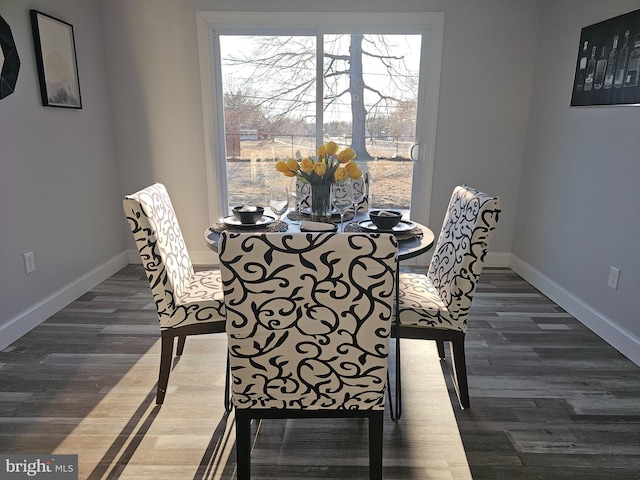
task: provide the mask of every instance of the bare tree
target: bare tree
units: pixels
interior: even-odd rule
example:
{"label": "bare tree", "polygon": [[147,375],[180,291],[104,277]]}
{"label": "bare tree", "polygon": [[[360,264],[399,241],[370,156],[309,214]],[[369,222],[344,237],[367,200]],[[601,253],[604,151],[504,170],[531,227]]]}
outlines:
{"label": "bare tree", "polygon": [[391,135],[403,139],[409,137],[413,132],[416,114],[416,103],[414,100],[398,102],[395,109],[389,116],[388,121]]}
{"label": "bare tree", "polygon": [[[351,146],[356,152],[359,159],[371,159],[366,147],[367,116],[373,112],[383,112],[388,116],[402,102],[415,97],[417,73],[409,71],[405,62],[405,55],[396,55],[387,35],[326,35],[323,55],[324,111],[341,104],[350,106],[351,116]],[[315,97],[316,75],[315,37],[296,36],[282,37],[264,36],[254,38],[256,42],[251,50],[225,58],[225,65],[251,67],[251,71],[245,80],[251,87],[260,92],[252,101],[264,112],[268,122],[273,127],[284,122],[285,118],[296,115],[300,121],[315,118]],[[375,60],[381,64],[386,75],[386,84],[367,83],[363,59]],[[343,47],[348,39],[348,51]]]}
{"label": "bare tree", "polygon": [[247,133],[248,130],[255,130],[256,135],[266,127],[267,123],[260,106],[253,101],[255,94],[249,87],[234,85],[233,79],[227,79],[227,85],[231,87],[224,93],[225,127],[227,154],[234,158],[240,155],[240,143],[243,133]]}

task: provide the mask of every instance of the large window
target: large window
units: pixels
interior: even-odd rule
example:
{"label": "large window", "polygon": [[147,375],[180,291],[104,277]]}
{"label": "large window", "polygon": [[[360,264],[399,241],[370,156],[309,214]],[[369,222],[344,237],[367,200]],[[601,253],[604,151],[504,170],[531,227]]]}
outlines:
{"label": "large window", "polygon": [[[313,155],[318,144],[331,140],[356,149],[358,162],[371,178],[371,201],[374,206],[411,208],[413,218],[427,222],[430,193],[430,174],[432,169],[442,28],[442,14],[373,15],[361,14],[318,15],[278,14],[237,14],[205,14],[200,12],[201,62],[205,63],[203,79],[210,81],[211,89],[205,93],[205,119],[210,137],[209,189],[214,209],[212,217],[226,214],[230,205],[249,203],[264,204],[268,185],[289,181],[275,171],[274,161],[284,158]],[[310,17],[316,18],[318,25],[304,25]]]}
{"label": "large window", "polygon": [[316,142],[316,45],[314,36],[240,35],[219,35],[220,58],[213,58],[214,64],[222,72],[223,111],[226,155],[226,175],[229,206],[242,205],[265,205],[270,185],[290,182],[274,169],[275,160],[293,158],[298,154],[305,157],[314,155]]}

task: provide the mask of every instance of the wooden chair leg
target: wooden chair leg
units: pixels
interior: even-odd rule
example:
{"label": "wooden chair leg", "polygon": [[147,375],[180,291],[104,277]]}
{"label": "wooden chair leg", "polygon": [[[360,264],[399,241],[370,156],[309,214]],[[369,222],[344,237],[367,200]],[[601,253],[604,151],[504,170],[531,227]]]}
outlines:
{"label": "wooden chair leg", "polygon": [[231,386],[230,384],[231,380],[229,360],[229,355],[227,354],[225,369],[225,378],[224,401],[224,407],[226,412],[230,412],[233,407],[231,399]]}
{"label": "wooden chair leg", "polygon": [[402,414],[402,395],[401,372],[401,361],[400,336],[395,339],[396,356],[395,365],[395,399],[393,392],[394,390],[391,386],[389,370],[387,372],[387,387],[389,399],[389,404],[390,414],[392,421],[397,422],[400,418]]}
{"label": "wooden chair leg", "polygon": [[452,342],[452,350],[454,373],[454,380],[460,404],[463,409],[469,408],[470,406],[466,366],[466,362],[464,344],[464,333],[454,339]]}
{"label": "wooden chair leg", "polygon": [[181,356],[183,353],[185,345],[186,340],[186,336],[180,336],[179,335],[177,344],[176,353],[177,356]]}
{"label": "wooden chair leg", "polygon": [[250,480],[251,470],[250,471],[251,453],[251,419],[249,415],[241,409],[235,409],[236,435],[236,456],[237,480]]}
{"label": "wooden chair leg", "polygon": [[171,332],[162,332],[161,337],[161,356],[159,376],[157,391],[156,404],[160,405],[163,404],[168,384],[169,376],[170,375],[173,350],[174,338]]}
{"label": "wooden chair leg", "polygon": [[442,360],[445,359],[445,350],[444,341],[442,340],[436,340],[438,354],[440,359]]}
{"label": "wooden chair leg", "polygon": [[383,427],[384,411],[374,411],[369,418],[369,462],[370,480],[382,480],[383,450]]}

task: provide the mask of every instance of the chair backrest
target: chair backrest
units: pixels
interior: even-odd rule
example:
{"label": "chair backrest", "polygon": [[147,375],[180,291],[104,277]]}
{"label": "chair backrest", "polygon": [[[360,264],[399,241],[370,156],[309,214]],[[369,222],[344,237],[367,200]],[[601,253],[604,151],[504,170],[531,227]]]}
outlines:
{"label": "chair backrest", "polygon": [[150,285],[158,313],[161,326],[165,316],[170,317],[175,308],[175,299],[182,295],[192,276],[194,271],[179,224],[168,193],[164,185],[157,183],[128,196],[123,201],[123,207]]}
{"label": "chair backrest", "polygon": [[361,178],[352,181],[353,185],[354,193],[363,193],[364,195],[363,199],[355,206],[355,213],[363,212],[367,213],[369,209],[370,201],[369,197],[370,193],[370,186],[368,173],[363,173]]}
{"label": "chair backrest", "polygon": [[300,208],[310,208],[311,202],[310,194],[311,192],[311,186],[307,183],[305,183],[296,178],[296,191],[297,197],[301,199],[300,202]]}
{"label": "chair backrest", "polygon": [[[370,204],[370,185],[368,173],[363,173],[361,179],[352,180],[354,191],[364,192],[364,198],[357,204],[355,213],[363,212],[367,214]],[[298,198],[302,199],[300,203],[300,208],[309,208],[311,203],[310,194],[310,185],[297,179],[296,182],[296,191]]]}
{"label": "chair backrest", "polygon": [[454,188],[439,237],[429,266],[428,277],[448,309],[451,316],[465,322],[484,262],[490,240],[496,225],[500,211],[500,203],[499,198],[488,195],[465,185]]}
{"label": "chair backrest", "polygon": [[236,408],[269,408],[299,410],[383,409],[387,370],[388,340],[390,334],[398,242],[391,234],[269,233],[260,234],[223,232],[218,246],[225,297],[229,358],[232,377],[232,399]]}

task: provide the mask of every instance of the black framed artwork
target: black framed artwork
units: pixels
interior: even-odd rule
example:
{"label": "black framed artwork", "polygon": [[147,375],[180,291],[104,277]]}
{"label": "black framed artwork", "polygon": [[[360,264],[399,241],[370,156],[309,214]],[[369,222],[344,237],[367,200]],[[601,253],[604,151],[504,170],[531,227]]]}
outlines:
{"label": "black framed artwork", "polygon": [[63,21],[35,10],[31,10],[31,18],[42,101],[43,106],[70,108],[82,109],[73,26]]}
{"label": "black framed artwork", "polygon": [[572,106],[640,104],[640,9],[623,15],[606,20],[582,29],[581,33],[571,102]]}

